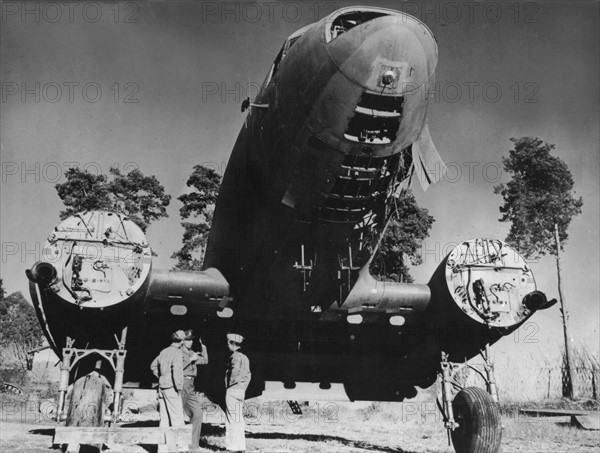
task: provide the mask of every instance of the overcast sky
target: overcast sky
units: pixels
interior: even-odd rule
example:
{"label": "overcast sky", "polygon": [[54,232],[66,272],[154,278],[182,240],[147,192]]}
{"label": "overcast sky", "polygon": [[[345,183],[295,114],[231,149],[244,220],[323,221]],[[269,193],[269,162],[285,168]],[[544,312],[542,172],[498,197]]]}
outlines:
{"label": "overcast sky", "polygon": [[[136,166],[146,175],[156,175],[174,199],[168,210],[170,217],[153,225],[147,235],[156,253],[155,268],[171,268],[170,254],[180,246],[182,232],[177,197],[186,190],[185,182],[195,164],[224,167],[243,121],[239,106],[249,86],[260,85],[285,38],[297,29],[326,15],[344,2],[275,2],[260,4],[177,1],[144,3],[51,3],[48,7],[32,3],[3,2],[1,24],[1,226],[2,257],[0,271],[6,290],[28,292],[25,272],[39,257],[45,239],[57,223],[61,203],[53,187],[73,164],[105,175],[112,164],[126,171]],[[599,5],[597,1],[507,3],[443,2],[395,2],[372,3],[413,13],[431,28],[440,46],[437,70],[438,94],[430,108],[429,123],[432,136],[450,171],[442,182],[423,193],[418,186],[413,187],[419,201],[436,219],[431,236],[425,243],[424,264],[413,270],[417,282],[426,282],[452,243],[483,236],[505,238],[509,225],[498,222],[501,198],[493,194],[493,186],[508,179],[500,170],[501,157],[508,154],[513,136],[534,135],[556,145],[556,154],[566,162],[573,173],[577,195],[584,197],[583,213],[573,221],[564,256],[565,281],[573,338],[597,345],[599,318]],[[555,347],[561,337],[559,311],[555,309],[535,315],[537,345],[504,341],[505,348]],[[532,265],[539,289],[557,298],[556,261],[548,257]]]}

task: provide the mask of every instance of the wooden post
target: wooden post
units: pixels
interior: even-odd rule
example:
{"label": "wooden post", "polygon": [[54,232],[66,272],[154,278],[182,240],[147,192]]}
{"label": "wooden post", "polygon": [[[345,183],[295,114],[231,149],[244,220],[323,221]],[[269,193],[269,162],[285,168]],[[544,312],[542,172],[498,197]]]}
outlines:
{"label": "wooden post", "polygon": [[574,390],[575,389],[570,359],[570,337],[568,333],[568,328],[567,324],[568,320],[568,315],[566,305],[566,301],[562,284],[561,271],[561,251],[558,227],[558,223],[554,223],[554,229],[557,255],[556,257],[558,280],[558,288],[561,307],[564,340],[565,346],[565,361],[566,385],[566,391],[564,396],[571,398],[575,398]]}
{"label": "wooden post", "polygon": [[71,394],[71,399],[67,415],[66,426],[82,427],[83,426],[102,427],[104,423],[105,393],[106,391],[106,379],[97,372],[99,371],[93,371],[74,382]]}

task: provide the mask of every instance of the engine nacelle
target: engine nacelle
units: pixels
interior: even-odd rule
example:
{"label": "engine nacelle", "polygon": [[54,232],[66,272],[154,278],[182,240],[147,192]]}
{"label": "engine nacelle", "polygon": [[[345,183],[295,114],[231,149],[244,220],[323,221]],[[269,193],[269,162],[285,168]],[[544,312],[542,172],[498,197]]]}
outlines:
{"label": "engine nacelle", "polygon": [[461,243],[444,259],[432,277],[429,284],[435,299],[448,301],[440,307],[443,319],[470,320],[480,324],[498,328],[506,328],[518,325],[538,309],[543,308],[546,304],[546,296],[537,290],[533,273],[523,258],[512,248],[500,240],[488,239],[476,239]]}
{"label": "engine nacelle", "polygon": [[114,306],[132,297],[142,288],[150,273],[152,258],[151,250],[145,236],[140,227],[126,217],[117,213],[102,211],[88,211],[71,216],[58,225],[48,238],[43,250],[42,261],[35,264],[27,274],[30,280],[45,288],[49,287],[60,299],[83,308],[105,308]]}

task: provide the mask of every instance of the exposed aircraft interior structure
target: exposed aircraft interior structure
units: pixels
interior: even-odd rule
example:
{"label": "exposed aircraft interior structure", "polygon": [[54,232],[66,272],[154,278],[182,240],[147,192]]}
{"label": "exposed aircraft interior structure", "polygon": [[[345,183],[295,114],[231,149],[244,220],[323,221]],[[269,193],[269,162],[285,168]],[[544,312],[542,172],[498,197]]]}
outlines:
{"label": "exposed aircraft interior structure", "polygon": [[[46,337],[63,362],[60,405],[69,385],[96,369],[112,383],[115,394],[111,417],[118,417],[123,381],[150,388],[154,383],[148,366],[176,328],[194,328],[212,353],[205,392],[214,402],[222,398],[224,335],[230,328],[243,332],[252,366],[252,382],[246,397],[260,396],[266,381],[279,381],[291,389],[299,382],[318,383],[324,389],[340,382],[351,400],[403,401],[442,378],[439,406],[457,451],[497,452],[501,436],[497,391],[487,348],[519,327],[537,311],[553,304],[537,289],[531,268],[515,250],[498,239],[468,239],[443,258],[428,283],[417,284],[377,281],[368,270],[388,222],[396,214],[396,202],[417,179],[424,189],[441,179],[445,166],[432,141],[427,123],[428,95],[433,85],[438,54],[436,41],[427,26],[412,16],[384,8],[347,7],[293,33],[283,44],[256,98],[243,104],[246,119],[236,141],[223,178],[201,272],[171,272],[154,269],[150,242],[136,225],[123,214],[99,211],[83,212],[60,222],[46,242],[43,259],[28,271],[32,297]],[[485,388],[461,388],[454,378],[458,368],[477,355],[483,356]]]}

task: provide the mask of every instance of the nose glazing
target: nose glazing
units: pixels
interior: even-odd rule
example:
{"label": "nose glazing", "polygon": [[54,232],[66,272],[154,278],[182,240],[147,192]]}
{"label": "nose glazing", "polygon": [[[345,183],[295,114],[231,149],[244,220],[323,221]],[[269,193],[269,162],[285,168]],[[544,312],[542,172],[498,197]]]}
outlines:
{"label": "nose glazing", "polygon": [[437,58],[437,50],[434,39],[428,29],[414,18],[404,15],[391,15],[375,18],[338,35],[328,43],[329,55],[347,79],[367,90],[392,95],[400,95],[415,84],[424,83],[432,76]]}

